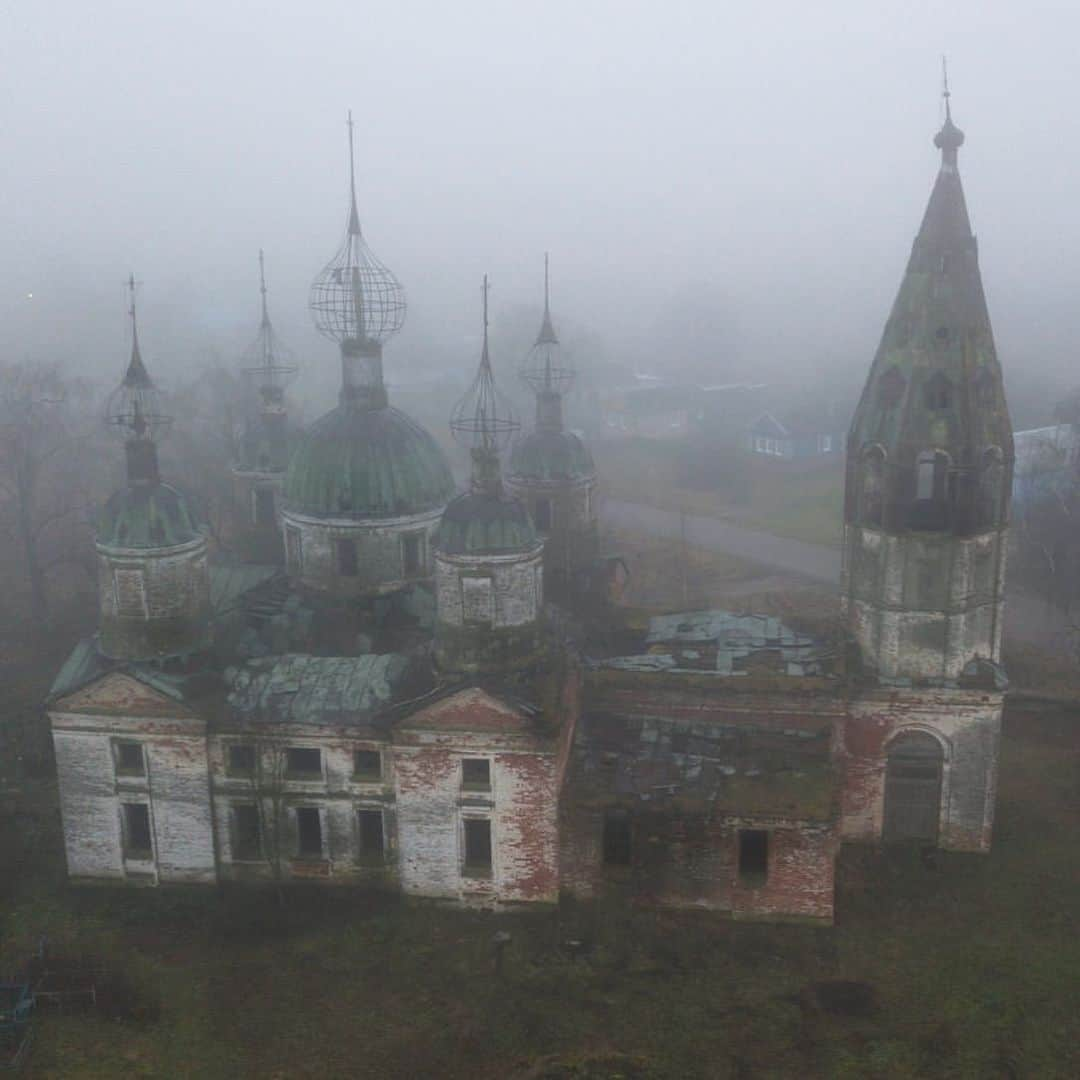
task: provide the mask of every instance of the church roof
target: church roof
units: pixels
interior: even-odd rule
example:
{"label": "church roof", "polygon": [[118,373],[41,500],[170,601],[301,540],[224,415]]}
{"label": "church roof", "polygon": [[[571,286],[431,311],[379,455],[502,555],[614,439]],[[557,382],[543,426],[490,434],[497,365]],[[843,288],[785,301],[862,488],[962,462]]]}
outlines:
{"label": "church roof", "polygon": [[181,492],[166,483],[131,484],[115,492],[108,500],[98,516],[97,543],[110,547],[147,549],[166,548],[185,544],[202,536],[198,519],[188,500]]}
{"label": "church roof", "polygon": [[892,460],[911,461],[920,451],[938,449],[949,452],[957,463],[970,463],[987,447],[998,446],[1008,458],[1012,451],[1011,427],[978,262],[978,247],[971,227],[957,164],[957,152],[964,138],[949,116],[934,141],[942,153],[942,162],[910,258],[850,430],[849,448],[856,452],[871,444],[880,443]]}
{"label": "church roof", "polygon": [[425,429],[396,408],[364,409],[345,403],[332,410],[313,425],[291,458],[284,486],[285,505],[298,512],[318,516],[364,518],[391,518],[427,512],[445,504],[453,494],[453,480],[443,452]]}
{"label": "church roof", "polygon": [[448,505],[441,518],[435,540],[438,550],[451,555],[502,555],[532,552],[540,543],[527,509],[521,501],[501,495],[494,495],[478,491],[471,491],[456,498]]}

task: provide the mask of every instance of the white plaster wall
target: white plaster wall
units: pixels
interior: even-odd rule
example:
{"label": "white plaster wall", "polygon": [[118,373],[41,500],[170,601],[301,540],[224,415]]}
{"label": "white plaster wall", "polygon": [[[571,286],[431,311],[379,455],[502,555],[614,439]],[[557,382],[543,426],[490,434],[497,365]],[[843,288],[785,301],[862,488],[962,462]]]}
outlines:
{"label": "white plaster wall", "polygon": [[543,548],[539,546],[525,554],[487,557],[450,556],[440,552],[435,553],[436,596],[438,619],[451,626],[462,626],[465,622],[461,579],[466,576],[487,576],[491,578],[493,591],[493,629],[526,625],[538,620],[543,600]]}

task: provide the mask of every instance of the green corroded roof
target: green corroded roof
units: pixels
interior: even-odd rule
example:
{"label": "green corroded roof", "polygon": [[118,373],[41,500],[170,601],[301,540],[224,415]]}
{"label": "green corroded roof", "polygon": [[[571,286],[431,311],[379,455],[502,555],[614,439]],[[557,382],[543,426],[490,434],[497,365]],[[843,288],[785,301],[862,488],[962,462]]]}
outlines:
{"label": "green corroded roof", "polygon": [[130,485],[114,493],[102,509],[98,519],[97,542],[103,545],[122,548],[162,548],[185,544],[202,536],[198,520],[185,496],[167,483]]}
{"label": "green corroded roof", "polygon": [[1011,427],[978,262],[978,247],[972,232],[955,157],[964,136],[948,121],[936,139],[944,157],[902,281],[851,428],[849,448],[856,452],[878,442],[893,462],[913,460],[920,451],[939,449],[949,452],[957,463],[974,460],[981,451],[996,445],[1010,458],[1012,453]]}
{"label": "green corroded roof", "polygon": [[536,430],[516,442],[512,450],[509,473],[512,478],[532,482],[549,483],[572,482],[590,479],[595,475],[595,467],[591,453],[581,438],[571,432],[563,431]]}
{"label": "green corroded roof", "polygon": [[536,548],[539,542],[535,529],[526,508],[519,500],[476,492],[470,492],[459,496],[448,505],[440,521],[435,539],[437,550],[452,555],[501,555],[527,552]]}
{"label": "green corroded roof", "polygon": [[405,414],[395,408],[365,409],[343,403],[314,424],[292,456],[284,486],[286,506],[298,512],[318,516],[365,518],[390,518],[421,513],[443,506],[453,495],[453,480],[444,454],[428,432]]}

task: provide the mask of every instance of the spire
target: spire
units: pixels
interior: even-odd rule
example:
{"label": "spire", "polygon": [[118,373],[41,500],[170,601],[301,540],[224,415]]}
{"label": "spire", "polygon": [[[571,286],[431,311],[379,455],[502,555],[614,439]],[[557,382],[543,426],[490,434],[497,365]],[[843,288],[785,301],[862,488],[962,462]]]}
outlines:
{"label": "spire", "polygon": [[354,129],[351,109],[349,110],[347,122],[349,149],[350,179],[350,212],[348,228],[349,235],[361,237],[361,230],[357,206],[355,175],[354,142]]}
{"label": "spire", "polygon": [[957,165],[957,151],[963,145],[965,138],[964,133],[952,122],[950,101],[951,95],[948,82],[947,64],[946,57],[942,56],[942,91],[945,113],[945,121],[939,132],[935,135],[934,143],[942,152],[942,167],[955,169]]}
{"label": "spire", "polygon": [[549,266],[549,254],[545,252],[544,261],[544,311],[542,324],[535,343],[537,345],[558,345],[558,340],[553,327],[550,311]]}
{"label": "spire", "polygon": [[131,387],[148,387],[152,384],[142,359],[139,345],[137,324],[136,305],[136,282],[132,272],[126,284],[129,291],[129,314],[132,330],[132,349],[130,361],[124,379],[124,385]]}
{"label": "spire", "polygon": [[261,324],[264,328],[269,327],[269,320],[267,304],[267,290],[265,278],[264,257],[263,249],[259,248],[259,255],[260,290],[261,302]]}
{"label": "spire", "polygon": [[489,299],[489,282],[485,273],[482,286],[483,331],[481,355],[478,371],[472,385],[453,410],[450,426],[455,441],[470,449],[472,457],[472,487],[474,491],[496,497],[501,493],[501,478],[498,452],[505,448],[520,427],[510,405],[497,389],[490,360],[488,303]]}
{"label": "spire", "polygon": [[259,270],[261,313],[259,329],[255,339],[243,354],[243,369],[258,388],[264,413],[284,413],[284,390],[296,375],[297,369],[293,355],[278,339],[273,329],[268,310],[264,251],[259,249]]}

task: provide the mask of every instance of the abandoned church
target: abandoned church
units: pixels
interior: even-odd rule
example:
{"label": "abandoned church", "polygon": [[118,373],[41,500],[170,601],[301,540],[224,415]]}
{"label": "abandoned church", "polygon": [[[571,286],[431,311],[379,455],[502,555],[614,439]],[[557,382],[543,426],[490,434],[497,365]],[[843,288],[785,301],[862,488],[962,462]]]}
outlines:
{"label": "abandoned church", "polygon": [[478,373],[449,420],[452,436],[471,456],[471,480],[460,494],[440,443],[388,399],[382,350],[404,323],[404,289],[366,245],[352,181],[343,243],[311,287],[309,305],[317,329],[339,346],[340,403],[303,431],[288,416],[286,390],[295,368],[273,333],[263,285],[259,336],[244,362],[259,396],[231,470],[237,520],[251,557],[226,560],[209,541],[193,500],[160,474],[157,445],[172,423],[140,351],[132,281],[130,361],[107,414],[126,456],[127,481],[102,507],[96,531],[100,610],[98,632],[77,645],[56,678],[47,703],[59,782],[68,872],[72,882],[154,884],[316,880],[491,907],[618,894],[631,902],[702,907],[740,917],[833,920],[834,861],[841,844],[902,841],[984,853],[991,846],[1004,676],[999,663],[1014,444],[957,161],[964,139],[946,105],[937,178],[848,434],[839,631],[819,636],[773,617],[709,609],[630,620],[617,601],[618,561],[599,550],[595,466],[587,443],[563,425],[563,399],[576,374],[559,341],[546,286],[542,326],[519,373],[536,398],[533,430],[522,433],[494,378],[489,352],[486,280]]}

